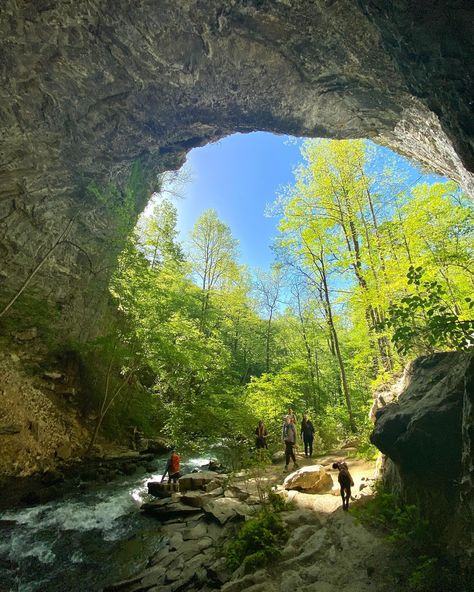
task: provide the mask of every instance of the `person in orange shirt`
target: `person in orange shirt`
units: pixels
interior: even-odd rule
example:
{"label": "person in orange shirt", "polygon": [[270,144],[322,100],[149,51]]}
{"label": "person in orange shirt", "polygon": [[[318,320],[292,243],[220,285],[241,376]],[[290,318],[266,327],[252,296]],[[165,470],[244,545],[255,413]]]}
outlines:
{"label": "person in orange shirt", "polygon": [[170,485],[170,489],[173,488],[176,492],[178,489],[178,481],[180,477],[180,458],[175,449],[172,448],[170,456],[168,460],[166,468],[161,480],[162,483],[168,473],[169,477],[168,481]]}

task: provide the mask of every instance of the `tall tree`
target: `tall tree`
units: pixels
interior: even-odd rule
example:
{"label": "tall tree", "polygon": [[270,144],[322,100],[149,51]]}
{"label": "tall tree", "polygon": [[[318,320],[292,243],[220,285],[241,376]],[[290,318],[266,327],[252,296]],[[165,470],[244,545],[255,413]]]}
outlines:
{"label": "tall tree", "polygon": [[178,234],[177,227],[177,210],[173,203],[167,199],[162,199],[154,205],[151,216],[143,217],[138,226],[138,231],[140,238],[140,248],[150,263],[151,270],[169,261],[183,261],[184,257],[182,249],[177,239]]}
{"label": "tall tree", "polygon": [[236,272],[237,266],[236,262],[238,242],[232,235],[230,228],[218,218],[217,212],[213,209],[208,209],[197,220],[190,234],[190,259],[192,263],[194,272],[199,279],[202,291],[202,300],[201,319],[204,326],[212,291],[224,285],[227,280]]}

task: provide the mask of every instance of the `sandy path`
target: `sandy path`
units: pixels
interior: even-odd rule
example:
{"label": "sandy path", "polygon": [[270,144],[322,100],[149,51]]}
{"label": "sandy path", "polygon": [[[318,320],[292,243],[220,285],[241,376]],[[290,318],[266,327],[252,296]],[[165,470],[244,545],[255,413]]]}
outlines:
{"label": "sandy path", "polygon": [[[309,459],[298,453],[297,460],[300,466],[322,464],[334,479],[333,494],[307,494],[295,491],[286,492],[298,508],[281,514],[292,533],[282,552],[281,560],[270,567],[245,576],[240,568],[228,583],[223,586],[222,592],[293,592],[298,589],[307,592],[393,592],[400,589],[400,575],[405,568],[394,556],[392,547],[384,540],[383,536],[367,529],[356,521],[351,514],[343,511],[337,480],[337,472],[330,467],[334,461],[345,459],[348,465],[354,480],[353,496],[357,499],[371,494],[369,485],[360,490],[360,485],[372,483],[375,470],[375,462],[348,457],[353,450],[347,449]],[[283,462],[264,469],[247,482],[248,491],[255,494],[259,487],[276,486],[280,491],[287,473],[283,473]]]}

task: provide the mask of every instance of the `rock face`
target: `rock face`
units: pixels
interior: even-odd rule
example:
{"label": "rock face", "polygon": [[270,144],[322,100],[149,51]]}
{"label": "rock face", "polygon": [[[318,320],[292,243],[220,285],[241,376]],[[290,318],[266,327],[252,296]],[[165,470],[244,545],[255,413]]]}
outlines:
{"label": "rock face", "polygon": [[307,493],[325,493],[332,490],[333,480],[331,476],[327,473],[322,465],[314,465],[312,466],[305,466],[292,473],[285,478],[283,485],[286,490],[292,490],[292,489],[305,491]]}
{"label": "rock face", "polygon": [[[22,305],[58,329],[59,335],[86,340],[98,330],[104,313],[105,288],[116,253],[117,240],[127,231],[152,188],[151,177],[157,172],[179,168],[188,150],[235,132],[262,130],[315,137],[351,138],[368,137],[380,140],[461,182],[468,190],[473,188],[474,153],[472,120],[473,28],[474,4],[465,2],[446,3],[369,0],[314,1],[292,0],[178,0],[161,2],[117,0],[18,3],[14,0],[3,1],[0,27],[2,59],[0,101],[1,164],[0,231],[0,310],[56,243],[15,308],[20,323]],[[120,192],[99,200],[90,183],[103,188],[111,183],[123,188],[133,163],[139,163],[146,174],[128,225],[120,224]]]}
{"label": "rock face", "polygon": [[452,552],[460,554],[467,561],[474,555],[474,543],[472,525],[474,516],[472,499],[474,490],[473,443],[474,357],[472,353],[447,352],[419,358],[408,367],[405,378],[406,386],[396,403],[391,403],[377,412],[375,427],[370,440],[390,459],[386,462],[384,477],[386,484],[408,501],[417,501],[450,544]]}

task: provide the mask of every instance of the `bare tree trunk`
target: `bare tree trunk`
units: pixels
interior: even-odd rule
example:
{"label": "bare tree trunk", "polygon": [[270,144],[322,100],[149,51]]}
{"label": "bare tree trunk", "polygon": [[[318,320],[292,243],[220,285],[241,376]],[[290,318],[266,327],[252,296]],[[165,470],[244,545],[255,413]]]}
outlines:
{"label": "bare tree trunk", "polygon": [[328,323],[332,335],[335,352],[339,367],[341,380],[341,384],[344,396],[349,417],[349,423],[352,432],[355,433],[357,430],[353,415],[352,406],[345,368],[340,349],[338,335],[336,330],[332,313],[332,309],[330,301],[324,262],[323,257],[321,257],[321,264],[320,271],[324,289],[324,293],[328,316]]}
{"label": "bare tree trunk", "polygon": [[266,372],[268,373],[270,369],[270,345],[271,329],[271,325],[273,313],[273,310],[271,310],[267,324],[266,339]]}
{"label": "bare tree trunk", "polygon": [[98,418],[89,444],[85,454],[89,455],[94,445],[104,418],[115,400],[129,381],[135,370],[130,370],[126,377],[113,393],[109,401],[108,399],[109,393],[111,370],[112,372],[113,358],[109,365],[107,373],[105,390]]}

